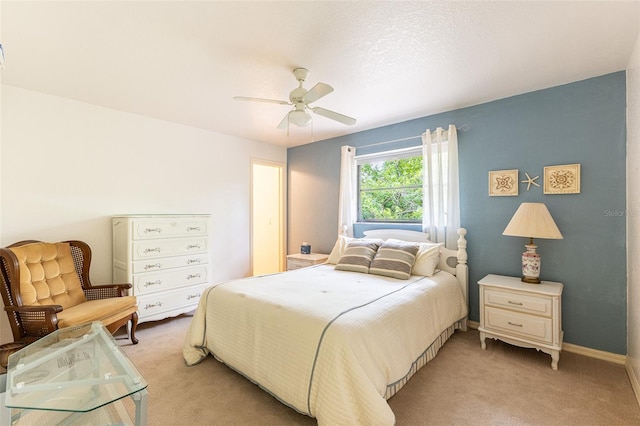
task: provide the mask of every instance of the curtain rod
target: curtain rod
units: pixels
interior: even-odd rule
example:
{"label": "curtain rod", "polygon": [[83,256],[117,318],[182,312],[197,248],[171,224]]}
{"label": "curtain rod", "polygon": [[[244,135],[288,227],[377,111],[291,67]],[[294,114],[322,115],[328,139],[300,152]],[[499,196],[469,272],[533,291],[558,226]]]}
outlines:
{"label": "curtain rod", "polygon": [[[414,136],[413,136],[387,141],[375,143],[367,145],[361,146],[356,147],[356,149],[368,148],[369,147],[387,144],[405,141],[420,138],[422,137],[422,134]],[[469,125],[465,124],[459,127],[456,127],[456,129],[462,131],[466,131],[469,129]]]}

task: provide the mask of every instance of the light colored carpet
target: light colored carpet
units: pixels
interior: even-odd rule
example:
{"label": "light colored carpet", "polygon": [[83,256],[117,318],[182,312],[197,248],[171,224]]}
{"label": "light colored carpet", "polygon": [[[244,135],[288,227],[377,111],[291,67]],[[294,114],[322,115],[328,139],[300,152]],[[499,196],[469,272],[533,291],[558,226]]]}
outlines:
{"label": "light colored carpet", "polygon": [[[458,332],[447,342],[433,361],[419,371],[399,393],[388,401],[400,425],[640,425],[640,410],[623,366],[562,351],[558,372],[550,369],[550,356],[534,350],[514,347],[495,340],[487,340],[487,350],[481,350],[477,330]],[[287,407],[246,379],[215,360],[210,356],[198,365],[190,367],[185,366],[181,353],[184,336],[191,318],[187,315],[176,318],[140,325],[137,333],[140,343],[134,346],[121,335],[117,335],[119,344],[148,382],[149,399],[148,412],[149,425],[314,425],[316,421]]]}

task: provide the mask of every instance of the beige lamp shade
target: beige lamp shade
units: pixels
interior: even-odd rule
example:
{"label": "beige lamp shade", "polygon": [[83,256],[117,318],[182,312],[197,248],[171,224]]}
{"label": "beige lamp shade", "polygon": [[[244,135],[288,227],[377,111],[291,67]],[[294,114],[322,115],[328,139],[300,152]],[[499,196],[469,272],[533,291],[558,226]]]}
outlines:
{"label": "beige lamp shade", "polygon": [[563,237],[544,203],[522,203],[503,232],[503,235],[534,238],[557,239],[563,239]]}

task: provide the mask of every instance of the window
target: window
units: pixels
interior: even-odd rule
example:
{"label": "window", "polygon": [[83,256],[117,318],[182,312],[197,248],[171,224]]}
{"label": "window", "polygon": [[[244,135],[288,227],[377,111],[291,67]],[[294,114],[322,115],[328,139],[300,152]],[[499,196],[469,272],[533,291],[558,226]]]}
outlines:
{"label": "window", "polygon": [[386,152],[356,157],[358,180],[358,222],[397,222],[420,223],[422,219],[423,193],[423,161],[420,147]]}

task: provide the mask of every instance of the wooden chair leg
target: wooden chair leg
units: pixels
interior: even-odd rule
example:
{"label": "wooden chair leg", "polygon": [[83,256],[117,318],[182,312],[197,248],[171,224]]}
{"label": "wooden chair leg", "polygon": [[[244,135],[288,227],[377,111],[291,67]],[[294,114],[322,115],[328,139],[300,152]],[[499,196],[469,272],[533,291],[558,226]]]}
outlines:
{"label": "wooden chair leg", "polygon": [[130,337],[133,344],[137,344],[138,340],[135,336],[135,332],[137,328],[138,320],[138,316],[137,312],[134,312],[131,317],[131,324]]}

